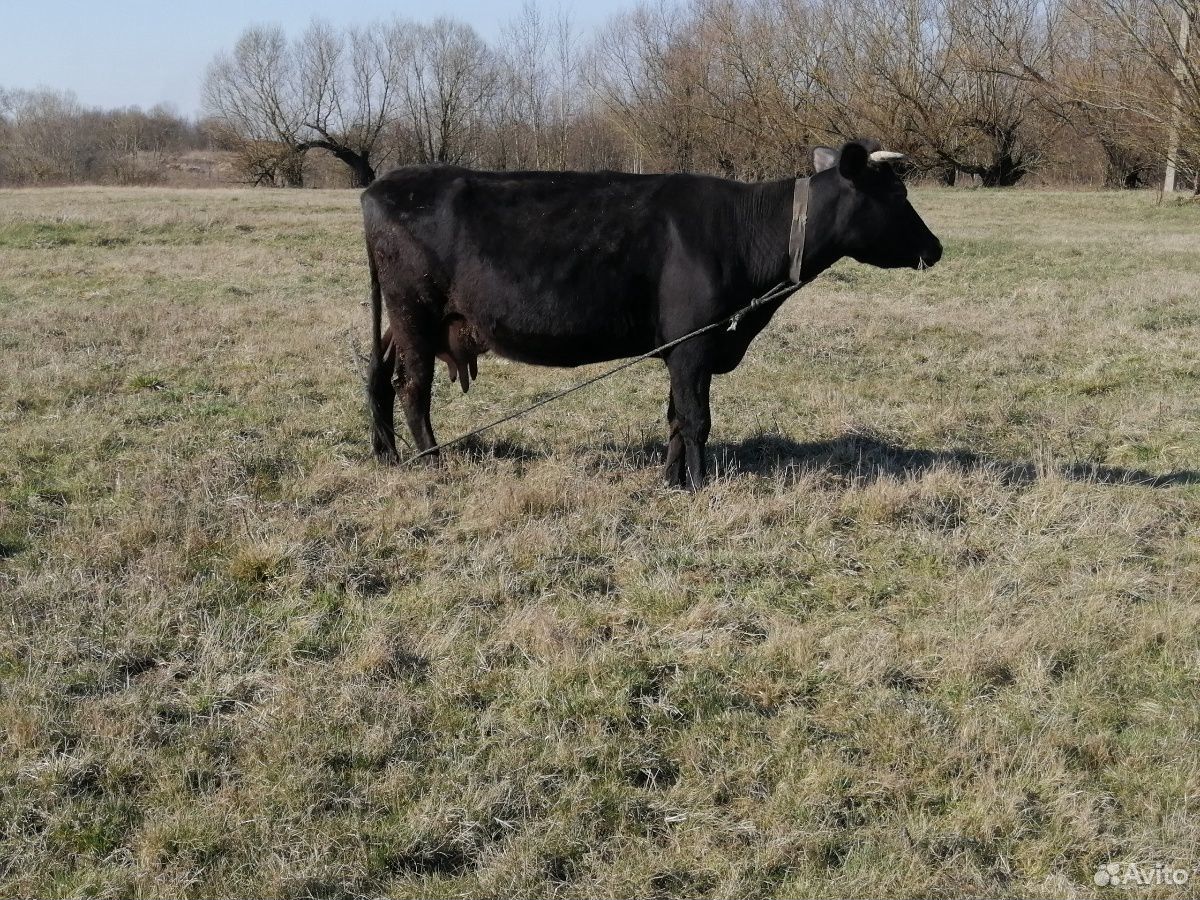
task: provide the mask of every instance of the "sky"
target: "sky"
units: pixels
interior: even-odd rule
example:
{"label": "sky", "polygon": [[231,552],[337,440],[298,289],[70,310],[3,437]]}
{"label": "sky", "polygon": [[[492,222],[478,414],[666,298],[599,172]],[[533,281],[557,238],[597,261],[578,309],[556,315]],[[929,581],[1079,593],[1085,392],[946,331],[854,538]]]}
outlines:
{"label": "sky", "polygon": [[[231,48],[243,28],[255,23],[279,23],[292,35],[300,33],[311,18],[318,15],[337,25],[363,24],[395,15],[422,21],[444,14],[473,25],[489,42],[498,37],[502,24],[520,12],[523,0],[339,0],[189,0],[0,0],[0,88],[46,87],[73,91],[84,105],[101,107],[170,105],[189,117],[200,112],[201,81],[207,64],[219,50]],[[614,12],[632,4],[626,0],[562,1],[579,28],[590,29]],[[542,10],[557,9],[557,0],[543,0]]]}

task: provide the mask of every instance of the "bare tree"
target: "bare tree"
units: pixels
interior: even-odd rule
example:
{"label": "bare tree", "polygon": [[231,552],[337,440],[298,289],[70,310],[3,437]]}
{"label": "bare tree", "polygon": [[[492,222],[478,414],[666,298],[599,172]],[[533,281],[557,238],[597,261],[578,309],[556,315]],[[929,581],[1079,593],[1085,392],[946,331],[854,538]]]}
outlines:
{"label": "bare tree", "polygon": [[580,40],[569,13],[561,7],[549,16],[532,0],[526,0],[521,12],[502,28],[501,46],[496,54],[497,82],[488,108],[490,159],[500,168],[567,168],[570,164],[570,142],[574,117],[580,111],[581,61]]}
{"label": "bare tree", "polygon": [[[1152,125],[1132,110],[1108,103],[1105,98],[1124,93],[1154,77],[1146,58],[1130,49],[1127,39],[1095,28],[1092,22],[1068,9],[1069,14],[1063,17],[1057,36],[1058,67],[1056,73],[1046,79],[1049,91],[1058,101],[1062,114],[1080,141],[1094,141],[1100,150],[1104,162],[1103,181],[1109,187],[1134,188],[1146,184],[1151,174],[1162,165],[1157,146],[1161,142]],[[1117,46],[1105,47],[1112,40]]]}
{"label": "bare tree", "polygon": [[[295,58],[281,27],[260,25],[249,28],[240,36],[231,53],[220,52],[207,69],[203,89],[203,102],[206,112],[223,127],[225,139],[247,156],[243,163],[258,184],[261,180],[263,159],[279,160],[279,165],[271,167],[270,176],[284,186],[299,186],[302,182],[302,155],[300,135],[304,116],[298,92]],[[264,153],[268,145],[276,145],[276,152]]]}
{"label": "bare tree", "polygon": [[665,168],[683,171],[698,168],[702,131],[702,115],[697,108],[702,64],[682,9],[664,0],[642,3],[629,12],[615,17],[598,35],[594,49],[593,86],[614,127],[625,134],[633,146],[635,167]]}
{"label": "bare tree", "polygon": [[350,169],[354,186],[367,186],[375,179],[375,161],[386,149],[384,144],[399,109],[403,68],[410,47],[403,35],[407,26],[399,22],[339,32],[324,22],[314,21],[298,43],[298,73],[300,78],[303,139],[298,146],[301,151],[316,148],[327,150]]}
{"label": "bare tree", "polygon": [[559,7],[552,23],[554,95],[556,118],[554,125],[556,138],[556,165],[563,170],[569,166],[571,128],[572,120],[577,108],[579,83],[578,39],[572,19],[567,11]]}
{"label": "bare tree", "polygon": [[518,135],[516,164],[528,168],[541,168],[543,164],[547,110],[550,100],[550,74],[547,56],[550,42],[550,32],[539,7],[533,0],[526,0],[519,15],[502,29],[504,49],[500,56],[506,89],[511,93],[509,107]]}
{"label": "bare tree", "polygon": [[697,8],[698,25],[703,35],[700,45],[709,66],[708,76],[699,83],[705,95],[698,108],[709,120],[708,132],[718,151],[717,168],[728,175],[752,178],[797,171],[806,166],[807,147],[829,137],[828,110],[820,104],[817,82],[827,65],[828,7],[803,0],[709,0]]}
{"label": "bare tree", "polygon": [[73,93],[39,89],[31,91],[15,90],[6,92],[1,100],[6,124],[6,139],[0,146],[0,155],[4,160],[4,168],[12,173],[16,181],[35,183],[105,180],[108,159],[94,115],[83,108]]}
{"label": "bare tree", "polygon": [[1097,119],[1121,124],[1121,136],[1140,156],[1151,155],[1161,159],[1174,129],[1176,150],[1169,162],[1194,174],[1200,171],[1200,44],[1189,32],[1200,19],[1200,4],[1195,0],[1072,0],[1068,10],[1082,26],[1086,37],[1089,65],[1072,86],[1080,101]]}
{"label": "bare tree", "polygon": [[407,132],[409,149],[413,157],[422,162],[460,162],[469,159],[479,139],[488,105],[495,91],[496,75],[491,53],[484,42],[470,26],[445,18],[438,18],[427,26],[415,26],[402,91],[403,128]]}
{"label": "bare tree", "polygon": [[10,183],[16,180],[14,176],[11,159],[5,150],[12,145],[14,138],[11,117],[13,113],[13,103],[10,93],[0,85],[0,184]]}
{"label": "bare tree", "polygon": [[911,155],[922,168],[939,172],[948,183],[958,171],[976,175],[986,186],[1007,186],[1016,183],[1038,165],[1045,131],[1055,120],[1045,114],[1041,83],[1023,63],[1049,68],[1053,44],[1047,6],[1036,0],[855,0],[842,8],[838,17],[842,71],[835,71],[827,90],[848,114],[844,126],[859,122]]}
{"label": "bare tree", "polygon": [[[229,134],[243,142],[244,166],[258,179],[274,167],[284,174],[285,183],[298,183],[299,159],[309,149],[327,150],[348,167],[354,185],[365,186],[375,178],[375,160],[383,154],[398,108],[404,59],[410,45],[402,38],[405,28],[400,22],[342,31],[316,19],[296,42],[290,44],[278,26],[254,26],[242,34],[231,54],[220,53],[208,69],[203,96],[207,112],[224,125]],[[277,152],[267,153],[267,144],[277,144]],[[276,167],[262,165],[272,159],[283,165]],[[289,153],[298,159],[287,165]]]}

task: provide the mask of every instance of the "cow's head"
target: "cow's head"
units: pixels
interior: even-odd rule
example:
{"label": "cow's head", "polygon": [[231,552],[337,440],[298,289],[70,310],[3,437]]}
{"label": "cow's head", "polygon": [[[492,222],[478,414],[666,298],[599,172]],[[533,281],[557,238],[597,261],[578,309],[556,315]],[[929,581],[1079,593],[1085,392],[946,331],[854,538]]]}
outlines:
{"label": "cow's head", "polygon": [[831,198],[835,210],[833,225],[842,253],[860,262],[882,267],[904,267],[923,268],[934,265],[942,256],[942,246],[908,201],[905,185],[893,168],[892,161],[901,158],[901,154],[879,150],[877,143],[866,141],[851,141],[838,150],[818,146],[813,153],[815,170],[818,174],[813,181],[823,195]]}

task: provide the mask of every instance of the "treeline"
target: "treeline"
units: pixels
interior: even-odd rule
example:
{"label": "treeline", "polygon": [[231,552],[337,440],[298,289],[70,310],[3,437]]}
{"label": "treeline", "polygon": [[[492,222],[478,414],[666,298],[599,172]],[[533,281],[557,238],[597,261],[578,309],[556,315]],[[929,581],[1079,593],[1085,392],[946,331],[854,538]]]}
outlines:
{"label": "treeline", "polygon": [[596,97],[655,167],[708,169],[744,178],[781,174],[803,164],[796,156],[807,146],[865,132],[908,154],[918,172],[951,184],[966,174],[985,186],[1011,186],[1036,173],[1057,181],[1077,180],[1133,187],[1159,175],[1174,132],[1178,148],[1171,156],[1193,176],[1200,160],[1200,40],[1185,51],[1176,35],[1182,12],[1195,17],[1196,0],[715,0],[686,6],[644,5],[614,21],[596,40]]}
{"label": "treeline", "polygon": [[1200,178],[1200,34],[1200,0],[643,0],[587,35],[560,9],[552,13],[530,1],[490,44],[466,23],[447,18],[340,26],[319,19],[292,38],[277,26],[251,26],[204,74],[204,124],[191,124],[162,111],[88,112],[59,94],[0,93],[0,180],[136,180],[153,178],[155,155],[210,143],[233,159],[232,177],[249,183],[288,186],[327,182],[331,164],[342,184],[362,185],[394,164],[437,161],[500,169],[549,168],[704,171],[750,180],[804,171],[810,147],[865,134],[909,155],[914,174],[942,182],[1008,186],[1027,180],[1133,187],[1160,182],[1169,161],[1189,188]]}
{"label": "treeline", "polygon": [[561,12],[551,16],[531,3],[491,47],[470,26],[444,17],[425,24],[396,20],[367,27],[337,28],[321,21],[290,42],[278,27],[253,27],[209,68],[206,80],[207,111],[224,126],[224,142],[238,151],[243,176],[260,183],[300,184],[307,152],[320,148],[345,163],[352,183],[366,184],[380,167],[397,162],[452,162],[492,168],[603,168],[708,171],[741,178],[771,177],[804,169],[807,147],[867,133],[908,154],[916,171],[949,184],[967,176],[986,186],[1011,186],[1030,176],[1131,187],[1159,179],[1167,156],[1191,179],[1200,167],[1200,39],[1187,42],[1200,0],[694,0],[688,3],[642,2],[585,38]]}
{"label": "treeline", "polygon": [[167,164],[189,151],[210,148],[213,140],[205,128],[160,105],[146,111],[136,108],[101,110],[84,107],[71,93],[51,90],[6,90],[0,87],[0,185],[81,183],[152,184],[162,181]]}

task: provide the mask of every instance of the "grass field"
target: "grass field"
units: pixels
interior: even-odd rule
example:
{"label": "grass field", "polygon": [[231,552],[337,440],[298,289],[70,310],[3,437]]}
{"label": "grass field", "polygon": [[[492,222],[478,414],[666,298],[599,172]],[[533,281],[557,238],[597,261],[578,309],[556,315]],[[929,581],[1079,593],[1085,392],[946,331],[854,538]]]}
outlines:
{"label": "grass field", "polygon": [[[648,363],[451,452],[438,470],[380,468],[370,458],[364,403],[349,341],[365,341],[367,281],[355,193],[69,189],[0,193],[0,896],[151,897],[566,896],[1200,896],[1200,874],[1184,887],[1096,888],[1096,867],[1113,860],[1191,868],[1200,858],[1200,208],[1137,194],[916,191],[915,203],[947,246],[943,264],[928,273],[876,271],[844,262],[787,304],[738,370],[714,385],[713,484],[695,497],[660,487],[666,372]],[[467,398],[439,372],[433,421],[447,438],[594,371],[538,370],[487,357]]]}

